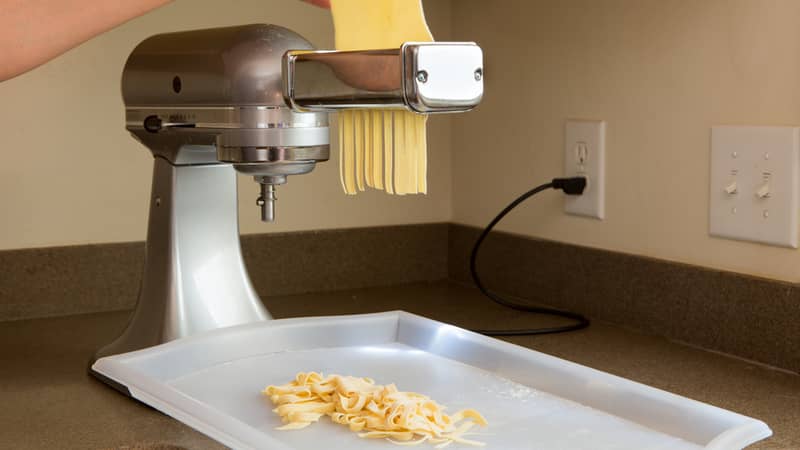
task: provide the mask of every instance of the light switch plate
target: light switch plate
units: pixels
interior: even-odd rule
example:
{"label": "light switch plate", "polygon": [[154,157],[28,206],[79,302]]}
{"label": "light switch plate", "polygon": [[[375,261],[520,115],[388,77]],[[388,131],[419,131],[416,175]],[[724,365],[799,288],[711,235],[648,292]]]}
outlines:
{"label": "light switch plate", "polygon": [[585,216],[600,219],[605,219],[605,122],[594,120],[567,120],[565,129],[564,166],[564,177],[587,176],[587,186],[583,194],[579,196],[565,195],[564,211],[569,214]]}
{"label": "light switch plate", "polygon": [[798,248],[798,191],[800,171],[800,127],[758,127],[720,126],[712,128],[710,190],[710,235],[794,248]]}

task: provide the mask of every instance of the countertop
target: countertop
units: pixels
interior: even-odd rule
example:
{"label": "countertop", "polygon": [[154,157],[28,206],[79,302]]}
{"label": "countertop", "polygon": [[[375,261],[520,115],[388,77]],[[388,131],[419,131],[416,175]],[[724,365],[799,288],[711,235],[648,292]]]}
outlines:
{"label": "countertop", "polygon": [[[112,340],[125,326],[129,312],[116,312],[0,323],[0,448],[89,448],[173,448],[214,449],[222,447],[204,436],[160,413],[119,394],[86,374],[86,363],[94,350]],[[750,447],[756,449],[800,449],[800,376],[602,323],[593,323],[590,329],[558,335],[507,338],[511,342],[763,420],[774,430],[774,437]],[[446,282],[266,298],[265,302],[275,318],[371,312],[400,309],[465,327],[533,327],[558,322],[506,309],[490,302],[473,289]]]}

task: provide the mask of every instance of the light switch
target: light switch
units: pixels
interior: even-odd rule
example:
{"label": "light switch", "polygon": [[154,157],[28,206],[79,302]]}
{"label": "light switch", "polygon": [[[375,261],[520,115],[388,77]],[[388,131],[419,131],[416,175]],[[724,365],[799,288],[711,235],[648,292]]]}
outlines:
{"label": "light switch", "polygon": [[721,126],[712,128],[710,190],[710,235],[794,248],[798,248],[798,219],[800,175],[800,127],[755,127]]}
{"label": "light switch", "polygon": [[767,199],[770,195],[770,190],[769,185],[770,184],[766,183],[759,187],[756,192],[756,196],[762,199]]}

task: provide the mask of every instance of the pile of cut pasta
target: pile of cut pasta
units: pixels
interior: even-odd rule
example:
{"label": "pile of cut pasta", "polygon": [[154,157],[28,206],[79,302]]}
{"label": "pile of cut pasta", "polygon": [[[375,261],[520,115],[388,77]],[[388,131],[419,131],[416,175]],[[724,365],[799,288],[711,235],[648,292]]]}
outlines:
{"label": "pile of cut pasta", "polygon": [[320,373],[312,372],[304,373],[297,373],[294,381],[278,386],[271,385],[262,391],[277,406],[273,411],[281,416],[284,425],[278,430],[294,430],[303,428],[325,416],[330,417],[333,422],[347,426],[361,438],[384,439],[400,445],[415,445],[428,442],[442,449],[455,442],[475,446],[484,446],[482,442],[464,438],[475,425],[487,426],[486,420],[474,409],[466,409],[449,416],[443,412],[445,408],[426,396],[418,393],[398,391],[394,384],[378,385],[371,379],[348,376],[332,375],[325,377]]}

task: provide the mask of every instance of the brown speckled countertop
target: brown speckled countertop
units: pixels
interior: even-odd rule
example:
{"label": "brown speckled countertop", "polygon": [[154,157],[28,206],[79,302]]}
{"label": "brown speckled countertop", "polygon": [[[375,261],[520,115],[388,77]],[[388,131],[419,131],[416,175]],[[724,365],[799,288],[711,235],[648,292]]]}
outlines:
{"label": "brown speckled countertop", "polygon": [[[116,336],[126,322],[128,312],[117,312],[0,323],[0,449],[82,448],[168,449],[178,447],[204,449],[222,448],[218,444],[174,420],[123,396],[86,375],[86,364],[93,351]],[[779,371],[596,322],[590,329],[561,335],[509,338],[512,342],[695,399],[761,419],[773,429],[775,437],[751,447],[757,449],[800,449],[800,376]],[[471,289],[448,283],[436,283],[268,298],[265,302],[275,317],[356,313],[400,309],[467,327],[510,327],[543,325],[546,319],[540,319],[496,306]]]}

